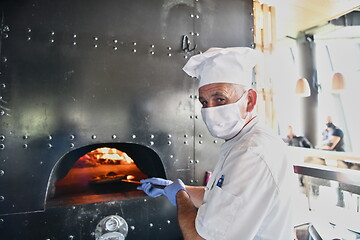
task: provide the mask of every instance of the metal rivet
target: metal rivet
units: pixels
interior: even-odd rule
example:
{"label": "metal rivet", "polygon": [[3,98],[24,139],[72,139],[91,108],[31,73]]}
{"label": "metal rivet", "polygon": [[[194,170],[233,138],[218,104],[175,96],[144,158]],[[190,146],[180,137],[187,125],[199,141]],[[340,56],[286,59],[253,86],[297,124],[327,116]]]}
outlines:
{"label": "metal rivet", "polygon": [[75,34],[73,34],[73,38],[76,38],[78,36]]}
{"label": "metal rivet", "polygon": [[132,50],[135,54],[137,51],[136,49],[132,49]]}
{"label": "metal rivet", "polygon": [[149,46],[152,48],[154,48],[156,46],[152,44],[152,45]]}
{"label": "metal rivet", "polygon": [[5,57],[3,57],[2,60],[4,63],[7,62],[7,58]]}
{"label": "metal rivet", "polygon": [[48,137],[48,140],[51,140],[52,138],[52,136],[50,134]]}
{"label": "metal rivet", "polygon": [[190,14],[190,17],[193,18],[194,16],[194,14]]}
{"label": "metal rivet", "polygon": [[202,144],[203,142],[204,141],[199,141],[199,144]]}
{"label": "metal rivet", "polygon": [[198,119],[198,116],[196,114],[195,119]]}
{"label": "metal rivet", "polygon": [[24,135],[23,138],[24,139],[28,139],[30,137],[28,135]]}
{"label": "metal rivet", "polygon": [[97,41],[98,39],[98,37],[94,37],[94,40]]}
{"label": "metal rivet", "polygon": [[117,47],[113,47],[114,50],[117,50]]}
{"label": "metal rivet", "polygon": [[185,133],[184,138],[187,138],[189,136],[186,134]]}
{"label": "metal rivet", "polygon": [[169,46],[169,47],[166,48],[169,50],[173,49]]}
{"label": "metal rivet", "polygon": [[55,35],[55,32],[53,31],[52,30],[51,35]]}
{"label": "metal rivet", "polygon": [[199,19],[201,17],[198,15],[196,15],[196,18]]}
{"label": "metal rivet", "polygon": [[253,16],[255,14],[252,12],[251,11],[250,16]]}
{"label": "metal rivet", "polygon": [[188,162],[192,164],[192,163],[195,161],[191,160]]}
{"label": "metal rivet", "polygon": [[197,33],[196,32],[196,36],[199,36],[201,34]]}
{"label": "metal rivet", "polygon": [[0,135],[0,141],[4,141],[5,140],[5,136],[4,135]]}
{"label": "metal rivet", "polygon": [[216,140],[212,141],[216,144],[218,141]]}
{"label": "metal rivet", "polygon": [[8,27],[7,25],[3,27],[3,31],[5,32],[9,32],[10,30],[9,25]]}
{"label": "metal rivet", "polygon": [[115,39],[115,40],[112,41],[115,43],[117,43],[119,41]]}
{"label": "metal rivet", "polygon": [[190,183],[193,183],[194,181],[195,180],[190,180]]}
{"label": "metal rivet", "polygon": [[155,136],[152,134],[150,136],[151,139],[154,139]]}
{"label": "metal rivet", "polygon": [[9,35],[5,33],[6,34],[3,34],[4,39],[5,38],[8,38]]}
{"label": "metal rivet", "polygon": [[147,202],[147,199],[144,199],[144,202]]}
{"label": "metal rivet", "polygon": [[69,239],[72,239],[70,240],[74,239],[74,236],[73,235],[69,235]]}
{"label": "metal rivet", "polygon": [[151,227],[153,227],[153,224],[151,223],[148,225]]}
{"label": "metal rivet", "polygon": [[199,138],[202,138],[204,136],[201,134],[199,134]]}
{"label": "metal rivet", "polygon": [[5,115],[5,111],[3,110],[1,110],[0,113],[1,116]]}
{"label": "metal rivet", "polygon": [[30,35],[28,38],[27,36],[27,40],[30,41],[31,39]]}
{"label": "metal rivet", "polygon": [[170,134],[168,134],[168,138],[171,138],[173,136]]}
{"label": "metal rivet", "polygon": [[3,176],[5,173],[3,170],[0,170],[0,176]]}
{"label": "metal rivet", "polygon": [[0,224],[3,224],[4,223],[4,219],[0,219]]}
{"label": "metal rivet", "polygon": [[132,138],[135,139],[136,137],[136,135],[132,135]]}
{"label": "metal rivet", "polygon": [[5,145],[4,144],[0,144],[0,149],[4,149],[5,147]]}
{"label": "metal rivet", "polygon": [[171,145],[173,143],[170,141],[168,141],[168,145]]}
{"label": "metal rivet", "polygon": [[174,158],[174,155],[170,155],[170,158]]}
{"label": "metal rivet", "polygon": [[73,45],[76,45],[78,43],[74,42],[73,41]]}
{"label": "metal rivet", "polygon": [[0,201],[4,201],[5,200],[4,196],[0,196]]}
{"label": "metal rivet", "polygon": [[95,48],[97,48],[99,46],[95,44],[94,47]]}
{"label": "metal rivet", "polygon": [[116,134],[112,135],[112,139],[116,139],[118,137],[115,135]]}
{"label": "metal rivet", "polygon": [[199,96],[195,95],[195,99],[198,99],[198,97]]}
{"label": "metal rivet", "polygon": [[150,141],[150,145],[154,145],[154,142],[152,141]]}
{"label": "metal rivet", "polygon": [[184,58],[187,59],[189,57],[185,55]]}
{"label": "metal rivet", "polygon": [[70,148],[74,148],[75,146],[75,144],[74,143],[70,143]]}
{"label": "metal rivet", "polygon": [[92,139],[96,139],[96,135],[92,135]]}
{"label": "metal rivet", "polygon": [[51,39],[50,42],[53,43],[54,43],[54,39]]}
{"label": "metal rivet", "polygon": [[169,220],[167,220],[167,223],[170,224],[172,222]]}
{"label": "metal rivet", "polygon": [[48,143],[47,146],[48,148],[52,148],[53,147],[52,144]]}
{"label": "metal rivet", "polygon": [[43,163],[41,160],[39,164],[42,165]]}
{"label": "metal rivet", "polygon": [[6,88],[6,84],[4,83],[3,82],[0,86],[2,88]]}
{"label": "metal rivet", "polygon": [[188,143],[188,141],[184,141],[184,144],[187,145]]}
{"label": "metal rivet", "polygon": [[28,146],[29,145],[25,144],[23,146],[24,149],[28,148]]}
{"label": "metal rivet", "polygon": [[195,180],[196,183],[200,182],[198,181],[200,180]]}
{"label": "metal rivet", "polygon": [[254,30],[254,28],[250,28],[250,31],[253,32]]}
{"label": "metal rivet", "polygon": [[194,32],[190,32],[190,35],[194,35]]}
{"label": "metal rivet", "polygon": [[33,31],[29,28],[27,28],[27,32],[31,33],[29,32]]}
{"label": "metal rivet", "polygon": [[169,57],[173,55],[170,53],[167,54]]}
{"label": "metal rivet", "polygon": [[70,140],[72,140],[76,137],[74,135],[70,135]]}
{"label": "metal rivet", "polygon": [[133,45],[136,46],[138,44],[135,42],[133,42]]}
{"label": "metal rivet", "polygon": [[193,116],[191,114],[190,119],[193,119]]}
{"label": "metal rivet", "polygon": [[132,230],[135,230],[135,226],[130,226],[131,231]]}
{"label": "metal rivet", "polygon": [[195,160],[195,163],[199,163],[199,160]]}
{"label": "metal rivet", "polygon": [[156,53],[153,51],[151,51],[150,54],[153,55]]}
{"label": "metal rivet", "polygon": [[255,46],[256,45],[252,43],[250,46],[252,47],[250,48],[254,48]]}

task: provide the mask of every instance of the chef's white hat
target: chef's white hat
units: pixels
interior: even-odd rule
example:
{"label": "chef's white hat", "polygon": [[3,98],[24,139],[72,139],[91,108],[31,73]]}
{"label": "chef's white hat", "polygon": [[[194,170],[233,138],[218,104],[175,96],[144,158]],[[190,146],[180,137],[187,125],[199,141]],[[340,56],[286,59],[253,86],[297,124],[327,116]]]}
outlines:
{"label": "chef's white hat", "polygon": [[205,85],[213,83],[233,83],[242,85],[247,87],[251,87],[252,77],[252,72],[253,68],[260,59],[261,53],[248,47],[232,47],[230,48],[212,48],[201,54],[191,57],[183,68],[186,73],[192,77],[196,77],[200,80],[199,84],[199,88]]}

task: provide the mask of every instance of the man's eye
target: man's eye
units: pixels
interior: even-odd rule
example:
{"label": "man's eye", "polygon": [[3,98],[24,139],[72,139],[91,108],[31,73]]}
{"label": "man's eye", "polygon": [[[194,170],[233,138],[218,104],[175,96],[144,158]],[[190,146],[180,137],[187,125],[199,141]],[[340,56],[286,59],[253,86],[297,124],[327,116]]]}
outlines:
{"label": "man's eye", "polygon": [[202,105],[204,108],[207,104],[207,102],[205,101],[203,101],[199,103],[203,104]]}
{"label": "man's eye", "polygon": [[223,98],[217,98],[217,100],[216,98],[217,102],[222,102],[226,100]]}

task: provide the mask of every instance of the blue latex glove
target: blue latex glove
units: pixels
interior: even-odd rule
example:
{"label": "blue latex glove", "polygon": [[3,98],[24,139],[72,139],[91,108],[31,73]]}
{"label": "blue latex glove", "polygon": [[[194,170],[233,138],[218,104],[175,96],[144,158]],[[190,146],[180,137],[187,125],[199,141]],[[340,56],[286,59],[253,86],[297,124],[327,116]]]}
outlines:
{"label": "blue latex glove", "polygon": [[181,190],[183,190],[187,192],[186,189],[185,184],[179,179],[177,179],[171,184],[166,187],[163,191],[164,191],[164,195],[166,195],[170,202],[175,206],[176,206],[176,197],[177,193]]}
{"label": "blue latex glove", "polygon": [[172,181],[166,179],[158,178],[152,177],[154,178],[150,178],[141,180],[139,181],[143,184],[140,186],[136,188],[139,190],[143,190],[148,196],[153,197],[158,197],[162,195],[164,195],[164,189],[160,188],[158,188],[155,186],[153,185],[163,186],[165,187],[172,183],[170,182]]}

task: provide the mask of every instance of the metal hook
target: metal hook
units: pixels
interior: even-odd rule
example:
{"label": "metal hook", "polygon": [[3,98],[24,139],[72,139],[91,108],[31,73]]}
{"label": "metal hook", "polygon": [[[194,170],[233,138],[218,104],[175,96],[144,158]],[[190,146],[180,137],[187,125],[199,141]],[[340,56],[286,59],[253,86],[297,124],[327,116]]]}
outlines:
{"label": "metal hook", "polygon": [[190,49],[191,43],[191,42],[188,36],[187,35],[183,35],[182,40],[182,50],[185,52],[190,52],[195,50],[197,46],[196,43],[192,49]]}

